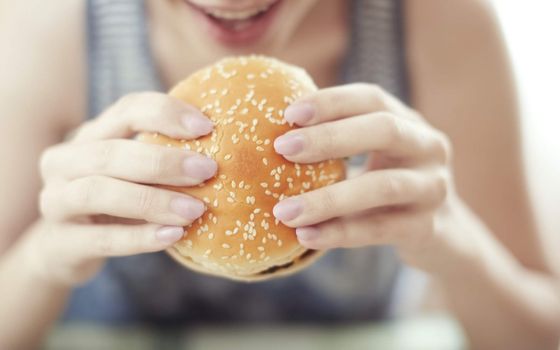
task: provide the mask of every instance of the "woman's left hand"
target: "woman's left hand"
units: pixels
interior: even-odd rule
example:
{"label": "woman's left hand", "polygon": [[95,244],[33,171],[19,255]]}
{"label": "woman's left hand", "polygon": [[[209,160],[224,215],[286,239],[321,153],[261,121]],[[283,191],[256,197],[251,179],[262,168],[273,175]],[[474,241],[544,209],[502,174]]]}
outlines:
{"label": "woman's left hand", "polygon": [[295,228],[301,244],[312,249],[323,249],[388,244],[395,245],[401,253],[419,251],[432,245],[437,237],[436,223],[445,212],[452,188],[450,165],[451,149],[447,137],[424,121],[420,115],[380,88],[374,85],[359,83],[320,90],[297,101],[285,111],[285,120],[303,127],[291,131],[276,139],[274,144],[276,151],[292,162],[309,163],[361,154],[369,154],[364,173],[335,184],[283,200],[274,207],[274,215],[285,224]]}

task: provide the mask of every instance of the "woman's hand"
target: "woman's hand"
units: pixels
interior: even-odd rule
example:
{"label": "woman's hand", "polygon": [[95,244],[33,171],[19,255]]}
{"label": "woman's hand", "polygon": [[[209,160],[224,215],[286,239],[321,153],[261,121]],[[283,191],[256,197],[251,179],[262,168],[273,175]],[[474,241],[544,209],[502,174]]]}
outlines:
{"label": "woman's hand", "polygon": [[452,190],[449,162],[451,155],[450,145],[445,135],[431,127],[415,112],[377,86],[361,83],[325,89],[297,101],[285,111],[285,119],[302,127],[277,138],[274,144],[276,151],[289,160],[300,163],[309,163],[367,153],[369,156],[362,174],[338,183],[281,201],[274,209],[274,215],[288,226],[295,227],[300,243],[306,247],[320,249],[386,244],[394,244],[402,254],[419,251],[433,244],[436,237],[436,223],[444,211],[449,194]]}
{"label": "woman's hand", "polygon": [[158,132],[178,139],[191,139],[210,133],[213,124],[198,111],[166,95],[155,93],[143,93],[126,96],[100,116],[81,127],[71,141],[49,148],[42,156],[41,169],[44,185],[40,198],[40,206],[43,218],[38,227],[26,242],[35,269],[44,277],[72,285],[86,280],[96,271],[105,257],[129,255],[164,250],[183,236],[183,228],[204,213],[205,207],[202,202],[186,195],[150,186],[151,184],[190,186],[196,185],[212,177],[217,169],[216,163],[205,156],[186,150],[142,143],[129,139],[138,131]]}

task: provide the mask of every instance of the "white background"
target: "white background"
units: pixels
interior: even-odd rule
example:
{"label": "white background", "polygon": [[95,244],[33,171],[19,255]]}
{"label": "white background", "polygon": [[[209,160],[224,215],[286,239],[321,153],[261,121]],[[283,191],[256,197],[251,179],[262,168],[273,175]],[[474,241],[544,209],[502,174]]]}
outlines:
{"label": "white background", "polygon": [[560,236],[560,115],[558,103],[560,99],[560,0],[494,0],[495,7],[500,18],[515,68],[524,111],[523,122],[526,145],[526,162],[535,205],[543,228]]}

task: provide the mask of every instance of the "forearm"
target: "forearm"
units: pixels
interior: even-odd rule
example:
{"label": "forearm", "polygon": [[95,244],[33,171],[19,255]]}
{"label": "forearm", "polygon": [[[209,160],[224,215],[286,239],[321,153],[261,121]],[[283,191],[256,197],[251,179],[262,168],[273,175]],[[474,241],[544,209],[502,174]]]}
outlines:
{"label": "forearm", "polygon": [[446,259],[445,269],[435,268],[435,276],[443,288],[450,307],[464,326],[473,349],[555,349],[560,331],[560,289],[557,280],[544,274],[529,270],[518,263],[515,259],[470,212],[465,211],[461,214],[464,220],[460,230],[466,229],[460,234],[466,239],[442,254],[442,259]]}
{"label": "forearm", "polygon": [[31,261],[26,246],[28,235],[36,228],[32,228],[30,232],[26,233],[15,245],[0,258],[0,349],[29,349],[36,348],[47,330],[57,318],[65,304],[70,288],[50,281],[38,274]]}

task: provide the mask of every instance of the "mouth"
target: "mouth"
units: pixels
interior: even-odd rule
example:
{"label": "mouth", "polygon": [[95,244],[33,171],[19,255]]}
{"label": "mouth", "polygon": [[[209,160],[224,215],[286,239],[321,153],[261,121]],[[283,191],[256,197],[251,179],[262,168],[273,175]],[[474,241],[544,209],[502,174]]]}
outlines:
{"label": "mouth", "polygon": [[283,0],[275,0],[250,8],[243,8],[205,7],[188,0],[184,0],[195,13],[198,20],[202,22],[203,27],[212,38],[225,45],[236,46],[248,45],[253,44],[263,38],[269,30],[273,23],[274,19]]}

